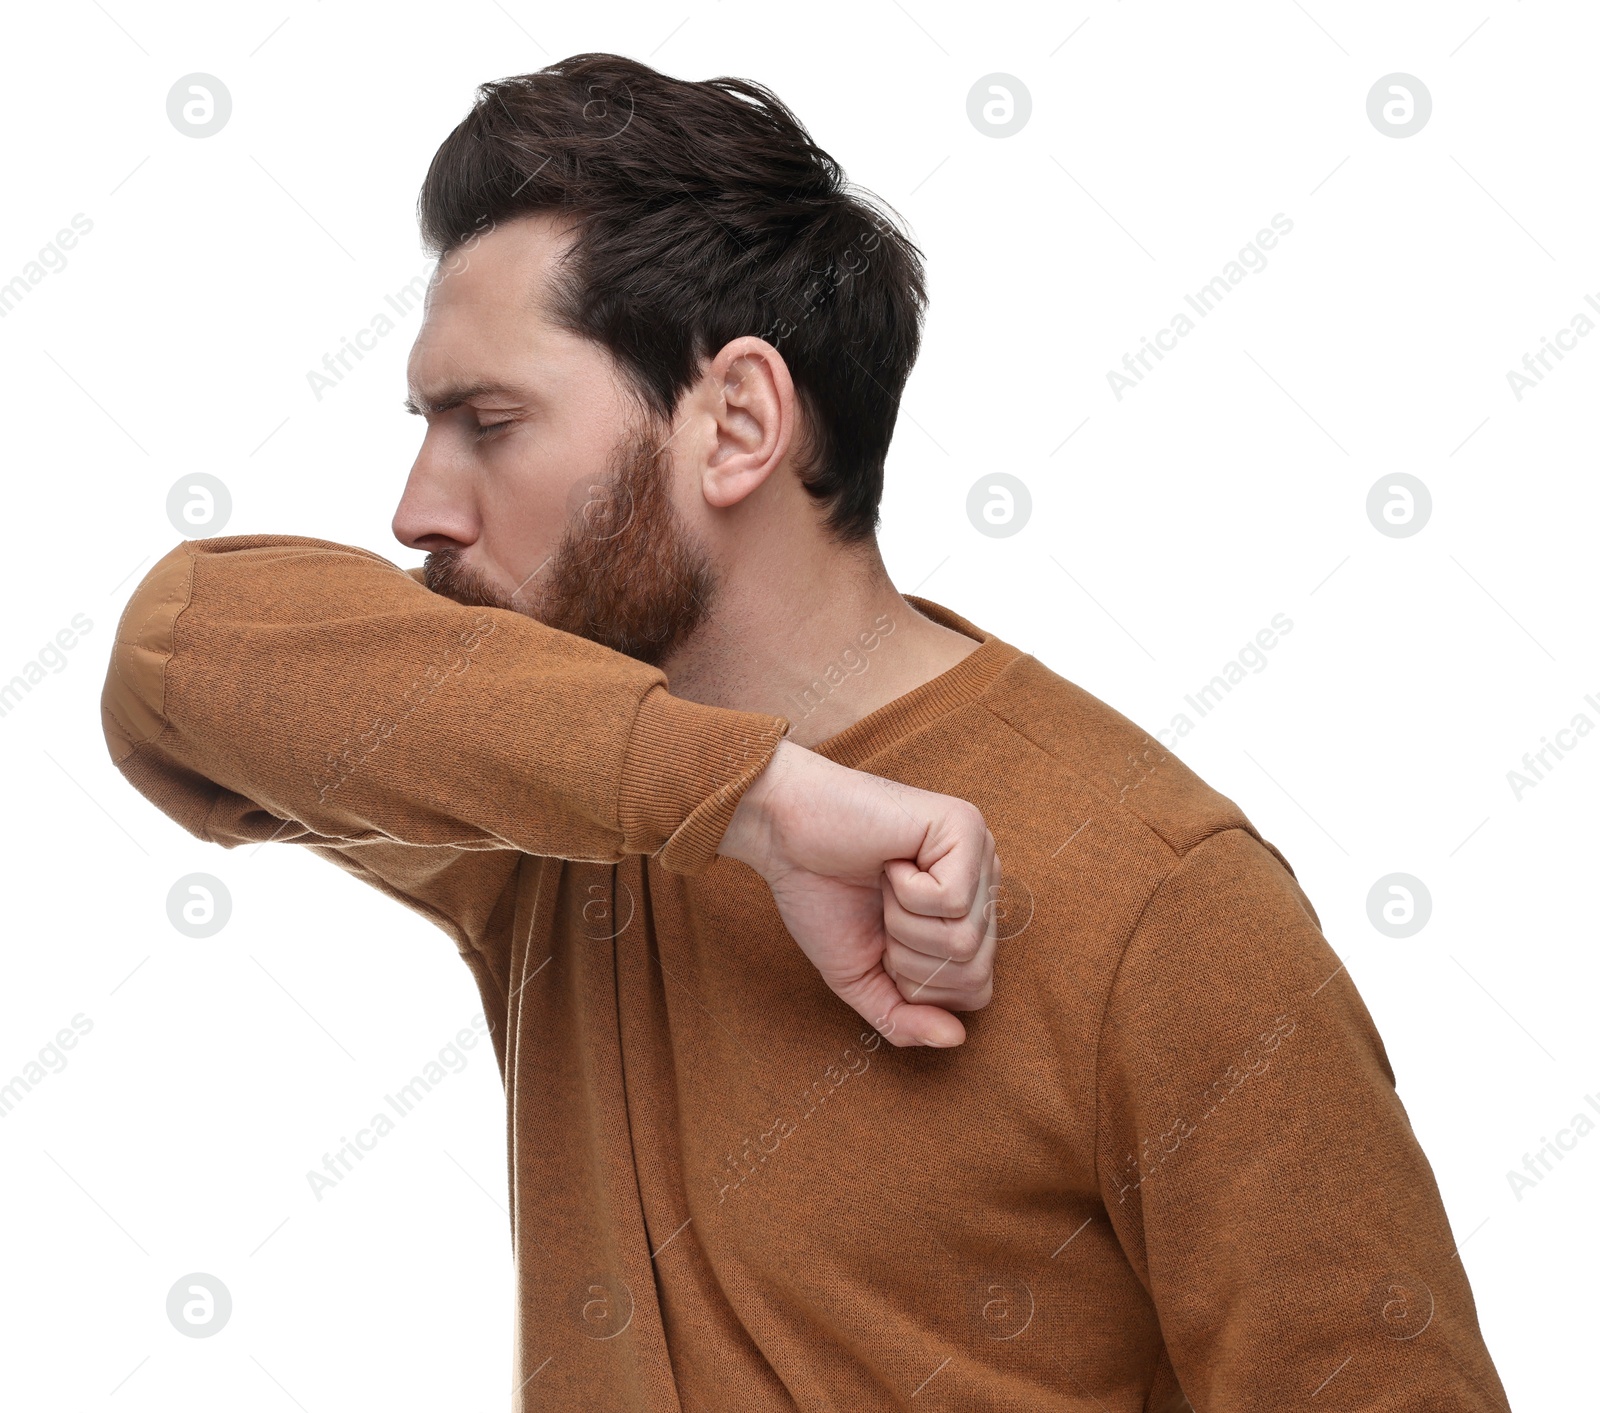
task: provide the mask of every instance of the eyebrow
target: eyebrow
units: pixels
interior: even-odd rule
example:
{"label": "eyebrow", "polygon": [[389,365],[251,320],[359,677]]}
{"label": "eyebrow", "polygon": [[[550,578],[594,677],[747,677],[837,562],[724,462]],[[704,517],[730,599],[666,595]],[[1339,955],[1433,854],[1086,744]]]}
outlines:
{"label": "eyebrow", "polygon": [[526,390],[503,382],[487,380],[446,386],[431,400],[414,393],[408,395],[402,405],[405,411],[414,415],[434,415],[452,410],[473,399],[481,397],[495,397],[526,401],[528,394]]}

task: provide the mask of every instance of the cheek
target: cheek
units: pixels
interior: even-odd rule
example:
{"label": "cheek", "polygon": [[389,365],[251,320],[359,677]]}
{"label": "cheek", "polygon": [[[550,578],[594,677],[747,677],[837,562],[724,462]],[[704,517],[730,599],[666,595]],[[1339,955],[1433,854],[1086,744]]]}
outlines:
{"label": "cheek", "polygon": [[546,429],[523,427],[506,437],[485,460],[480,483],[481,529],[489,559],[509,571],[518,570],[514,582],[557,549],[568,525],[583,515],[586,502],[601,495],[608,478],[610,444],[592,430],[553,440]]}
{"label": "cheek", "polygon": [[526,564],[520,573],[525,573],[556,548],[565,522],[565,512],[559,485],[528,476],[511,483],[501,482],[486,491],[483,499],[481,532],[489,559],[510,569]]}

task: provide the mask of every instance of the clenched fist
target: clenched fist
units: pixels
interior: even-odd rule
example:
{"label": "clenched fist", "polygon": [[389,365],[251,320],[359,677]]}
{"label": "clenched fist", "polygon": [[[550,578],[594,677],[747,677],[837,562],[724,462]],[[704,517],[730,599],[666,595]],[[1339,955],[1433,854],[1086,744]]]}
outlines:
{"label": "clenched fist", "polygon": [[764,772],[745,790],[718,852],[746,863],[766,880],[787,929],[833,991],[895,1045],[955,1046],[965,1040],[965,1029],[952,1011],[980,1009],[991,999],[996,945],[992,897],[1002,875],[993,837],[975,805],[850,769],[784,740]]}

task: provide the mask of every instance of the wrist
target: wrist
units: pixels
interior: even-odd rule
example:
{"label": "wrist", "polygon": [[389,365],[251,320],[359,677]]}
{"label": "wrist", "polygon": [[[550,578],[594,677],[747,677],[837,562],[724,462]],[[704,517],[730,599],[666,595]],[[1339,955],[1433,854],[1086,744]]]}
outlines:
{"label": "wrist", "polygon": [[780,740],[767,766],[746,789],[742,795],[717,850],[719,855],[736,859],[764,874],[773,856],[774,817],[781,784],[794,768],[797,753],[804,749],[787,740]]}

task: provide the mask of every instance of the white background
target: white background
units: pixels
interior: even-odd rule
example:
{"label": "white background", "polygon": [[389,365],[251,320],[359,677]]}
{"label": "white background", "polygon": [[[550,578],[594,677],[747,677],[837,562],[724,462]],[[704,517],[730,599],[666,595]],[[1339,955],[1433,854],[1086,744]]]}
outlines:
{"label": "white background", "polygon": [[[97,704],[115,622],[140,573],[181,538],[164,510],[174,481],[203,470],[231,488],[230,532],[308,533],[418,563],[387,529],[421,429],[399,409],[413,315],[319,402],[305,376],[423,269],[413,204],[429,159],[483,82],[587,50],[616,50],[689,79],[736,73],[771,85],[855,179],[900,210],[928,257],[933,305],[890,462],[882,544],[895,580],[1012,641],[1154,732],[1279,612],[1294,629],[1178,749],[1290,858],[1383,1033],[1407,1110],[1436,1171],[1496,1362],[1516,1408],[1572,1406],[1595,1313],[1597,1133],[1518,1200],[1506,1174],[1600,1093],[1592,876],[1599,732],[1516,799],[1506,773],[1600,693],[1593,629],[1597,338],[1585,339],[1519,402],[1505,375],[1600,293],[1594,150],[1600,21],[1577,3],[937,5],[918,0],[778,7],[720,4],[173,4],[69,2],[11,10],[0,112],[10,135],[0,283],[18,275],[78,212],[94,229],[0,321],[11,564],[0,679],[20,671],[79,612],[94,627],[1,723],[11,924],[0,996],[0,1083],[81,1012],[94,1028],[0,1123],[7,1248],[0,1399],[14,1407],[504,1407],[512,1352],[502,1093],[487,1044],[320,1204],[304,1175],[471,1020],[478,997],[445,935],[292,846],[223,851],[193,839],[138,797],[108,762]],[[1120,402],[1105,376],[1279,212],[1294,223],[1268,260]],[[220,1337],[185,1340],[165,1318],[167,1289],[195,1270],[226,1282],[235,1311]],[[234,898],[227,929],[197,942],[168,924],[167,890],[187,872],[214,872]],[[965,518],[968,488],[999,469],[1030,487],[1033,519],[1016,537],[986,539]],[[1368,122],[1367,90],[1396,70],[1422,79],[1435,105],[1422,132],[1395,140]],[[1367,919],[1368,889],[1392,871],[1424,880],[1434,913],[1415,937],[1386,938]],[[1420,534],[1391,539],[1367,520],[1368,488],[1396,471],[1422,478],[1434,509]],[[167,91],[196,70],[220,77],[234,101],[227,126],[197,141],[168,122]],[[993,71],[1017,76],[1033,95],[1027,127],[996,140],[968,121],[967,91]]]}

